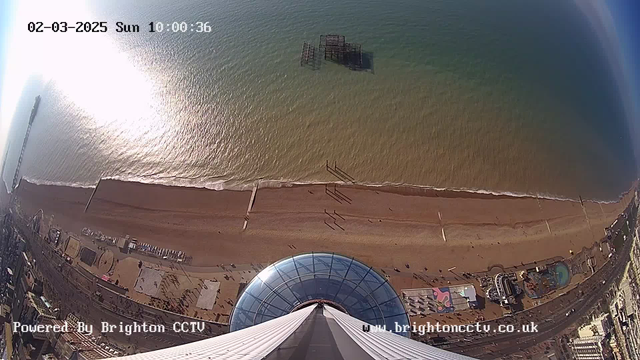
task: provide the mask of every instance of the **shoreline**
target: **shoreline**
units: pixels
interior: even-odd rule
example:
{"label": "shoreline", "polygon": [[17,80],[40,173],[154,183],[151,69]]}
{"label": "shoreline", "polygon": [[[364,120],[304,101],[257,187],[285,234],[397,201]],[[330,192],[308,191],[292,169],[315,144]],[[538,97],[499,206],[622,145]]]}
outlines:
{"label": "shoreline", "polygon": [[[490,199],[523,198],[560,201],[580,202],[580,199],[571,198],[559,195],[545,194],[535,194],[507,191],[466,188],[444,188],[427,185],[423,185],[392,183],[375,183],[332,181],[309,181],[269,180],[261,179],[237,184],[233,184],[233,180],[222,180],[214,182],[209,182],[199,185],[195,183],[175,183],[167,182],[161,179],[152,179],[141,177],[131,177],[127,178],[117,177],[105,177],[100,179],[94,184],[84,184],[32,179],[24,176],[19,182],[25,181],[33,185],[65,187],[88,189],[94,189],[100,181],[114,181],[122,183],[133,183],[145,185],[154,185],[170,187],[201,189],[216,191],[251,191],[258,183],[258,189],[272,189],[289,188],[319,185],[337,185],[343,187],[349,187],[366,190],[374,190],[412,196],[427,196],[449,198],[473,198]],[[640,180],[640,178],[631,182],[630,189],[620,193],[615,200],[602,200],[585,198],[581,201],[603,204],[617,203],[626,196],[629,192]]]}
{"label": "shoreline", "polygon": [[[85,214],[85,208],[94,189],[32,184],[26,181],[21,183],[16,192],[22,211],[29,216],[41,209],[52,219],[50,225],[77,234],[85,227],[101,231],[108,236],[130,236],[152,245],[183,251],[193,258],[192,266],[213,266],[223,263],[271,263],[285,257],[304,252],[327,251],[355,257],[371,266],[387,268],[404,267],[406,263],[419,268],[444,269],[457,265],[461,271],[478,272],[494,265],[510,266],[557,256],[568,257],[569,253],[591,245],[602,237],[604,227],[609,225],[626,206],[632,192],[616,203],[602,203],[552,200],[528,197],[515,197],[418,189],[372,188],[359,185],[339,185],[336,189],[350,201],[338,201],[327,192],[324,185],[297,185],[284,188],[263,187],[258,190],[251,211],[247,212],[253,191],[216,191],[205,189],[102,180]],[[243,230],[245,220],[249,225]]]}
{"label": "shoreline", "polygon": [[[478,274],[495,272],[499,269],[520,269],[569,258],[575,264],[581,264],[589,253],[597,264],[605,264],[608,258],[599,245],[603,237],[600,230],[625,209],[634,192],[616,204],[596,204],[523,198],[470,198],[400,194],[356,187],[338,187],[352,202],[339,204],[327,196],[320,185],[260,189],[249,217],[249,230],[240,230],[247,203],[252,201],[249,191],[216,191],[103,180],[95,193],[95,198],[88,213],[83,213],[84,203],[94,190],[25,184],[16,191],[20,212],[27,220],[41,204],[44,214],[40,233],[45,237],[52,225],[69,235],[64,251],[77,261],[80,247],[87,247],[111,260],[110,276],[128,289],[134,289],[139,261],[145,261],[147,267],[175,273],[185,285],[209,279],[221,282],[221,299],[233,301],[240,288],[253,277],[253,272],[283,258],[302,253],[327,251],[355,257],[386,276],[394,290],[409,289],[471,282],[478,288],[477,280],[462,279],[458,274],[468,272]],[[105,236],[122,236],[128,234],[152,245],[186,251],[195,258],[178,269],[160,259],[138,254],[123,255],[115,248],[106,249],[88,237],[77,234],[83,225],[103,232]],[[342,219],[343,231],[323,227],[322,216],[328,214],[325,205],[343,206],[335,216]],[[212,312],[190,309],[212,321],[228,321],[229,312],[222,302]],[[501,316],[502,310],[491,302],[481,314],[490,320]],[[77,262],[96,277],[108,272],[102,264],[89,268]],[[130,292],[131,298],[142,303],[153,303],[151,298],[138,292]],[[472,321],[477,312],[460,315],[459,321]],[[439,231],[445,227],[449,240],[438,239]],[[572,276],[577,283],[584,279],[583,271]],[[444,221],[433,214],[444,210]],[[545,221],[554,231],[545,232]],[[434,314],[433,318],[445,320],[443,316]],[[548,300],[558,295],[550,292]],[[525,306],[535,306],[532,300]]]}

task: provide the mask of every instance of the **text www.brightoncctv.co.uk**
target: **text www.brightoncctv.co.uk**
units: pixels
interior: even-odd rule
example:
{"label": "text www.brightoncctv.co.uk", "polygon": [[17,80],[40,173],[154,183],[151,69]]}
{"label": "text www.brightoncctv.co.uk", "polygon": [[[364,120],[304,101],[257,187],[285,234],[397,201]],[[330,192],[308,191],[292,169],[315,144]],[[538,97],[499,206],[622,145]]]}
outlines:
{"label": "text www.brightoncctv.co.uk", "polygon": [[386,325],[363,325],[363,331],[368,332],[386,332],[390,331],[399,332],[410,332],[421,335],[429,333],[534,333],[538,332],[538,324],[532,323],[521,325],[504,324],[496,325],[475,323],[473,324],[467,324],[453,325],[427,322],[426,324],[415,325],[401,324],[396,323],[393,328],[387,328]]}

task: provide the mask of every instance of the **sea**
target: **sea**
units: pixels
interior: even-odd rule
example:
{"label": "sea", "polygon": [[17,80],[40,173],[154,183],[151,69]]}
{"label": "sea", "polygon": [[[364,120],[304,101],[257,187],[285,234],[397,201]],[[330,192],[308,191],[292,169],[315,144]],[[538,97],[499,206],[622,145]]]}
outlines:
{"label": "sea", "polygon": [[[258,179],[275,184],[338,181],[325,167],[335,164],[360,183],[373,185],[392,184],[557,198],[613,200],[628,189],[637,175],[632,142],[611,67],[593,29],[572,0],[397,0],[205,0],[183,1],[153,0],[99,0],[60,14],[56,21],[108,21],[107,33],[43,34],[43,56],[47,65],[41,74],[34,74],[24,91],[13,123],[4,180],[10,185],[35,95],[43,97],[23,159],[20,175],[36,183],[95,186],[100,177],[214,189],[251,187]],[[319,57],[314,66],[299,65],[304,41],[317,48],[322,34],[340,34],[361,46],[366,66],[359,72]],[[116,33],[117,22],[140,25],[140,33]],[[149,32],[151,22],[161,22],[164,31]],[[198,32],[201,26],[210,26],[210,32]]]}

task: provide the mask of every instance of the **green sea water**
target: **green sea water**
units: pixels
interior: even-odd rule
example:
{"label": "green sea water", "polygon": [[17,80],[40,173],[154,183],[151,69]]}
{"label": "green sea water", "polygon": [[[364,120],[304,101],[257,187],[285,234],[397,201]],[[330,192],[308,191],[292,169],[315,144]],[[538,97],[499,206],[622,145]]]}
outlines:
{"label": "green sea water", "polygon": [[[106,35],[150,83],[149,106],[129,113],[125,109],[100,119],[58,86],[55,78],[45,86],[40,110],[22,168],[23,176],[37,181],[92,185],[102,176],[183,185],[217,187],[250,183],[258,179],[305,182],[335,180],[325,169],[325,161],[335,162],[360,182],[409,184],[438,187],[611,200],[627,189],[636,175],[632,147],[619,95],[604,54],[592,29],[571,0],[492,0],[311,1],[255,0],[181,2],[157,0],[91,2],[90,11],[96,19],[140,24],[145,33]],[[371,71],[354,71],[330,62],[322,62],[316,71],[298,64],[304,40],[317,46],[320,34],[344,34],[349,42],[360,43],[372,63]],[[146,33],[149,22],[210,22],[212,33]],[[107,97],[100,100],[117,109],[120,103]],[[108,71],[101,65],[94,72]]]}

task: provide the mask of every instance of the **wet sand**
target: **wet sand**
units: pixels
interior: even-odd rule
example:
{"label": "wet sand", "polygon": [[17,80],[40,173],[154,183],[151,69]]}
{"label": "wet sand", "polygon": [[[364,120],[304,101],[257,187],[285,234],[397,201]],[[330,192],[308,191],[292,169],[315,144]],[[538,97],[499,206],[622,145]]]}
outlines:
{"label": "wet sand", "polygon": [[155,185],[107,180],[101,182],[86,214],[84,210],[93,189],[38,185],[22,181],[17,193],[22,211],[31,215],[41,208],[46,215],[54,215],[53,224],[75,233],[86,227],[114,236],[130,235],[143,242],[183,251],[193,257],[193,266],[211,266],[222,264],[270,263],[284,257],[302,252],[327,251],[355,257],[371,266],[386,268],[411,266],[416,271],[436,272],[456,266],[459,271],[482,271],[493,265],[510,266],[558,256],[568,257],[570,249],[577,252],[603,237],[603,231],[627,205],[632,196],[630,192],[616,203],[602,204],[584,201],[584,211],[580,202],[488,195],[460,192],[396,188],[370,188],[359,186],[338,186],[339,193],[326,194],[325,185],[303,185],[285,188],[259,188],[245,231],[243,226],[252,191],[213,190]]}

